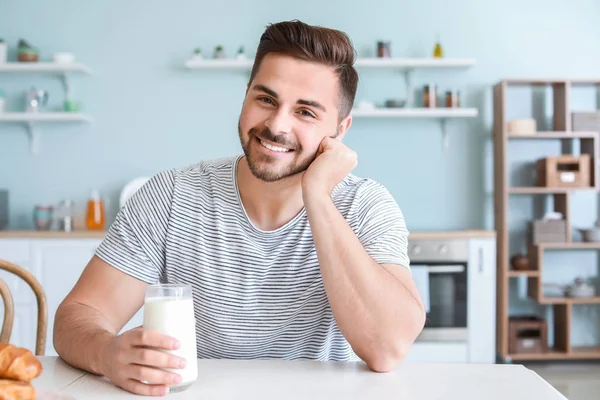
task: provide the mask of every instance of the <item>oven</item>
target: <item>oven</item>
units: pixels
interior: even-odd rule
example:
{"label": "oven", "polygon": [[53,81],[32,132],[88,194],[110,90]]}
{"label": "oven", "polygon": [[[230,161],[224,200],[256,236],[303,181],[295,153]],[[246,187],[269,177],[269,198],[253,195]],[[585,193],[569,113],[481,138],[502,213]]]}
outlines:
{"label": "oven", "polygon": [[427,316],[425,326],[417,341],[454,342],[467,342],[468,335],[467,326],[467,305],[468,241],[461,239],[440,240],[434,239],[409,240],[408,254],[411,260],[411,267],[413,278],[425,305]]}

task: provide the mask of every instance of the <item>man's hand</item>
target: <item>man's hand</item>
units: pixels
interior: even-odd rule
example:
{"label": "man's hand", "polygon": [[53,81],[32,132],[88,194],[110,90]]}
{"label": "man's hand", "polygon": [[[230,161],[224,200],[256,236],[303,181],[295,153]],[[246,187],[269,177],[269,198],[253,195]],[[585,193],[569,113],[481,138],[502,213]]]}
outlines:
{"label": "man's hand", "polygon": [[107,345],[105,356],[101,372],[116,385],[135,394],[160,396],[168,394],[168,386],[181,383],[181,375],[163,370],[159,368],[182,369],[185,365],[185,359],[164,352],[158,349],[173,350],[179,348],[179,343],[173,338],[139,327],[112,338]]}
{"label": "man's hand", "polygon": [[328,137],[325,137],[321,142],[315,159],[303,175],[302,182],[303,196],[306,202],[307,196],[330,196],[333,189],[341,180],[357,166],[357,153],[343,144],[340,140]]}

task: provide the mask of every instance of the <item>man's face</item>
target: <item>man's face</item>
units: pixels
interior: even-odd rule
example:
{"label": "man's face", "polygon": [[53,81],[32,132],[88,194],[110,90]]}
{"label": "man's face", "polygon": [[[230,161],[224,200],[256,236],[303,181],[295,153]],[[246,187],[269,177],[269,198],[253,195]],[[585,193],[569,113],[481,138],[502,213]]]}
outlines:
{"label": "man's face", "polygon": [[258,72],[248,87],[238,125],[240,140],[251,171],[258,178],[264,181],[273,182],[305,171],[316,156],[319,145],[325,136],[342,138],[350,124],[350,117],[346,117],[340,124],[338,117],[339,93],[338,79],[332,68],[320,64],[303,61],[288,56],[270,53],[263,60]]}

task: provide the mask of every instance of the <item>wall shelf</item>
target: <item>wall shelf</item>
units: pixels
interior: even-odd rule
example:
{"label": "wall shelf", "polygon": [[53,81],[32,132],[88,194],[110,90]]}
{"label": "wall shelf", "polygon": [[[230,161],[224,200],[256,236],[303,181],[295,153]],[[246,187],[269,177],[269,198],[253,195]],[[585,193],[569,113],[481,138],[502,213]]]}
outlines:
{"label": "wall shelf", "polygon": [[[442,69],[453,68],[467,68],[472,66],[476,63],[475,59],[466,58],[462,59],[443,58],[439,59],[435,58],[356,58],[355,67],[360,68],[383,68],[407,70],[416,69],[438,68]],[[191,59],[185,62],[186,69],[232,69],[251,70],[254,60],[250,59],[236,60],[238,59],[203,59],[195,60]]]}
{"label": "wall shelf", "polygon": [[25,125],[29,139],[30,153],[35,155],[39,153],[39,134],[35,128],[38,123],[91,123],[91,119],[86,115],[77,113],[55,112],[49,112],[29,113],[25,112],[13,113],[4,113],[0,113],[0,123],[21,123]]}
{"label": "wall shelf", "polygon": [[353,109],[351,113],[353,117],[370,118],[463,118],[476,117],[479,111],[475,108],[376,108],[374,109]]}
{"label": "wall shelf", "polygon": [[[28,135],[30,144],[30,154],[38,154],[39,150],[39,140],[38,133],[35,128],[36,123],[46,123],[50,122],[55,123],[62,122],[67,123],[80,122],[91,123],[90,117],[82,114],[66,112],[20,112],[12,113],[4,112],[0,114],[0,122],[7,123],[22,123],[26,125]],[[23,74],[46,74],[59,75],[64,88],[66,98],[70,98],[71,89],[70,80],[70,75],[78,73],[81,74],[91,74],[91,70],[85,65],[78,63],[33,62],[11,62],[0,64],[0,73]]]}
{"label": "wall shelf", "polygon": [[[600,243],[580,242],[572,242],[571,209],[571,194],[578,192],[597,192],[600,188],[599,170],[600,150],[600,134],[596,132],[576,132],[571,130],[571,80],[518,79],[502,80],[494,86],[493,116],[494,168],[494,206],[495,228],[497,232],[497,351],[499,358],[507,360],[552,360],[575,359],[600,359],[600,346],[580,347],[574,345],[571,334],[574,304],[600,304],[599,294],[590,298],[554,297],[544,297],[542,281],[544,274],[544,255],[546,250],[600,250]],[[592,187],[567,187],[509,186],[509,141],[518,140],[550,140],[556,139],[563,141],[562,154],[569,154],[568,141],[575,139],[581,139],[580,153],[589,155],[592,160]],[[553,195],[554,210],[563,215],[567,228],[565,243],[530,243],[527,238],[528,255],[531,271],[518,271],[510,270],[510,232],[508,218],[510,211],[509,195]],[[527,280],[527,295],[538,304],[551,306],[553,313],[554,348],[543,354],[512,354],[509,350],[509,304],[509,279],[521,276]],[[551,85],[553,108],[553,131],[538,132],[524,135],[509,133],[507,129],[507,92],[509,87],[516,86],[532,87],[538,85]]]}
{"label": "wall shelf", "polygon": [[56,73],[60,74],[71,73],[78,73],[91,74],[91,70],[83,64],[71,63],[36,62],[12,62],[8,63],[0,64],[0,73],[4,72],[9,73]]}

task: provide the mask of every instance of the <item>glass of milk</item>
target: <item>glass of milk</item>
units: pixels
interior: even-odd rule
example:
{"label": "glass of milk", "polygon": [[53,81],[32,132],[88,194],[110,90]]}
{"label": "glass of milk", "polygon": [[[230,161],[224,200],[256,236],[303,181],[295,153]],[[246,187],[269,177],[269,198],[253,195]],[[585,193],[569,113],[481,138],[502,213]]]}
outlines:
{"label": "glass of milk", "polygon": [[192,291],[192,286],[185,284],[157,284],[146,287],[144,310],[144,329],[156,331],[174,338],[181,342],[178,350],[161,350],[186,359],[186,368],[168,370],[180,375],[182,379],[181,385],[170,386],[170,392],[177,392],[187,389],[197,378],[197,361],[195,321]]}

